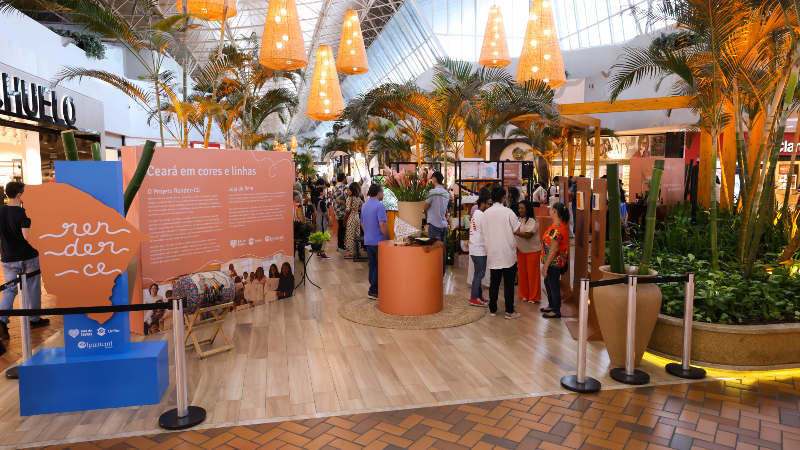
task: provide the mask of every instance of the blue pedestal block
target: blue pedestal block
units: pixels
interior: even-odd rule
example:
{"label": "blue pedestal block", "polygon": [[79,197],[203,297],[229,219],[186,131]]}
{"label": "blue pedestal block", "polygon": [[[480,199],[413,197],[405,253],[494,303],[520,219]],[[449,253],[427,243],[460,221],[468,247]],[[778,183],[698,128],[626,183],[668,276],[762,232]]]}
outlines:
{"label": "blue pedestal block", "polygon": [[41,350],[19,367],[20,412],[23,416],[155,404],[159,402],[169,385],[168,343],[164,341],[148,342],[131,342],[129,352],[99,356],[65,357],[65,347],[47,348]]}

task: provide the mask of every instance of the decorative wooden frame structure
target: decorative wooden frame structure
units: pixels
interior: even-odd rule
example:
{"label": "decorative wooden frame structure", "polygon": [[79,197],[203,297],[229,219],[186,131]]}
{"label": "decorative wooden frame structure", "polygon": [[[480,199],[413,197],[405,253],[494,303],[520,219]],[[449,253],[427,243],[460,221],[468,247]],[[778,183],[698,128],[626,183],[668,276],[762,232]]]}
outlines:
{"label": "decorative wooden frame structure", "polygon": [[[233,302],[201,308],[197,308],[193,314],[183,316],[186,323],[186,330],[184,336],[184,343],[186,349],[194,347],[200,359],[233,349],[234,347],[230,342],[222,328],[228,313],[233,305]],[[208,344],[213,344],[218,334],[221,335],[225,345],[203,352],[199,345]],[[209,338],[199,340],[195,333],[204,329],[215,328]],[[202,313],[211,313],[211,317],[207,319],[201,319]],[[191,336],[192,342],[188,344],[185,343]],[[218,313],[222,310],[221,314]]]}

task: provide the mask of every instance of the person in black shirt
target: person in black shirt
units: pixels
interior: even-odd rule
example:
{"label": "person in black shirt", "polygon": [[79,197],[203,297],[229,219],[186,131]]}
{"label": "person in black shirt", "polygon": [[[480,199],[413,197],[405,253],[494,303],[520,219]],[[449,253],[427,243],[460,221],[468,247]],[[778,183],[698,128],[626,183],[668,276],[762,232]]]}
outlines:
{"label": "person in black shirt", "polygon": [[[20,182],[10,182],[6,185],[5,193],[8,198],[8,204],[0,207],[0,261],[5,282],[9,282],[15,280],[19,274],[32,272],[39,269],[39,252],[28,243],[27,239],[31,224],[31,220],[27,216],[22,205],[22,196],[24,192],[25,184]],[[41,275],[27,277],[28,307],[34,309],[41,309]],[[17,294],[18,288],[16,284],[5,289],[0,300],[0,309],[9,310],[13,308],[14,299]],[[9,339],[8,328],[9,316],[0,316],[0,338]],[[45,326],[50,323],[49,319],[37,317],[30,317],[31,328],[37,328]]]}
{"label": "person in black shirt", "polygon": [[278,299],[281,299],[290,297],[293,295],[294,285],[294,276],[292,273],[292,269],[290,264],[286,262],[282,265],[279,283],[276,292]]}

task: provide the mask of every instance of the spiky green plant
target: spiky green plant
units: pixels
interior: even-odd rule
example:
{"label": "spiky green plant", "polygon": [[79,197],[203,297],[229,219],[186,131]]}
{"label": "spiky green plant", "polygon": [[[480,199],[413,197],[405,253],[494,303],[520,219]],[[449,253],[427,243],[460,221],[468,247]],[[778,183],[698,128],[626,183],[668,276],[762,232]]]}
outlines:
{"label": "spiky green plant", "polygon": [[652,176],[649,187],[649,191],[645,222],[645,228],[644,243],[641,260],[638,271],[638,275],[648,275],[649,271],[655,230],[656,211],[658,204],[659,193],[665,162],[664,160],[656,160],[654,164]]}

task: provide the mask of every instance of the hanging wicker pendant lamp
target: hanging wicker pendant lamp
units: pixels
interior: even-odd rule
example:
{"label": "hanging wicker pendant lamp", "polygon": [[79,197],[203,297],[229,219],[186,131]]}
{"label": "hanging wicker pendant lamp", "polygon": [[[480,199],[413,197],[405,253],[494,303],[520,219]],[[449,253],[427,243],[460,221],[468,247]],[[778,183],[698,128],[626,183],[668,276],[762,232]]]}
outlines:
{"label": "hanging wicker pendant lamp", "polygon": [[563,59],[556,32],[552,0],[534,0],[531,8],[516,77],[516,82],[521,83],[533,79],[538,79],[548,83],[552,89],[558,88],[566,83]]}
{"label": "hanging wicker pendant lamp", "polygon": [[507,66],[511,63],[505,29],[501,13],[499,6],[491,6],[479,59],[479,64],[486,67],[494,68],[498,68]]}
{"label": "hanging wicker pendant lamp", "polygon": [[[188,13],[190,13],[202,15],[210,21],[222,21],[223,17],[224,4],[226,0],[186,0]],[[227,18],[235,17],[237,13],[235,0],[228,0]],[[182,11],[183,5],[183,0],[177,0],[176,7],[178,11]]]}
{"label": "hanging wicker pendant lamp", "polygon": [[328,121],[338,119],[342,114],[344,106],[337,73],[335,67],[336,66],[331,47],[327,45],[319,45],[315,62],[315,66],[309,96],[307,111],[307,116],[312,119],[322,121]]}
{"label": "hanging wicker pendant lamp", "polygon": [[260,48],[259,59],[260,64],[271,69],[287,71],[294,70],[304,67],[308,64],[305,49],[297,8],[294,0],[270,0]]}
{"label": "hanging wicker pendant lamp", "polygon": [[366,52],[358,16],[356,11],[352,9],[347,9],[341,35],[336,64],[336,68],[338,72],[348,75],[354,75],[366,73],[369,69],[367,59]]}

